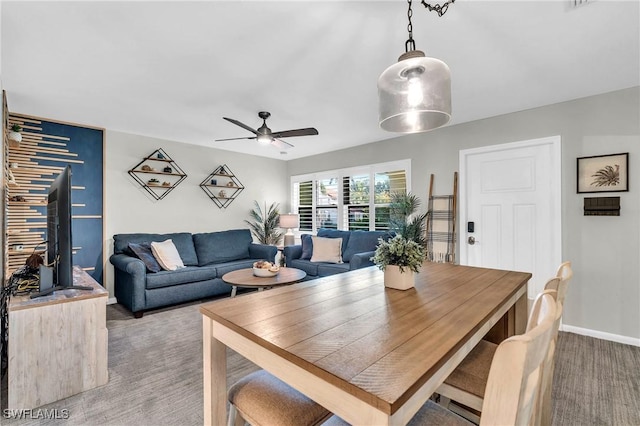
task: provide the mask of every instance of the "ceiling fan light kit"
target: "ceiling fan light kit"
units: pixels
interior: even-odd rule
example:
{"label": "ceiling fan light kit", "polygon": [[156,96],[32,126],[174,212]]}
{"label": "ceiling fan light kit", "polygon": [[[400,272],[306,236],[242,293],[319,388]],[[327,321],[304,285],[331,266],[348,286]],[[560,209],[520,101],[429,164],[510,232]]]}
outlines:
{"label": "ceiling fan light kit", "polygon": [[[266,121],[270,116],[270,112],[262,111],[257,114],[263,120],[263,124],[258,129],[254,129],[247,125],[237,120],[231,118],[223,117],[226,120],[254,134],[256,136],[236,138],[218,139],[215,141],[225,141],[243,139],[256,139],[257,142],[263,145],[271,145],[278,149],[283,150],[293,147],[293,145],[280,139],[282,138],[289,137],[303,136],[318,135],[318,131],[314,128],[306,128],[274,132],[267,126]],[[281,155],[287,152],[281,151]]]}
{"label": "ceiling fan light kit", "polygon": [[[380,76],[378,80],[379,112],[379,124],[383,130],[400,133],[412,133],[428,131],[443,126],[449,122],[451,117],[451,77],[449,67],[441,60],[425,56],[424,52],[416,49],[412,34],[412,0],[408,0],[408,26],[409,38],[405,43],[405,53],[399,57],[398,62],[388,67]],[[422,3],[428,10],[437,12],[439,16],[443,15],[454,0],[448,2],[442,5],[431,6],[423,0]]]}

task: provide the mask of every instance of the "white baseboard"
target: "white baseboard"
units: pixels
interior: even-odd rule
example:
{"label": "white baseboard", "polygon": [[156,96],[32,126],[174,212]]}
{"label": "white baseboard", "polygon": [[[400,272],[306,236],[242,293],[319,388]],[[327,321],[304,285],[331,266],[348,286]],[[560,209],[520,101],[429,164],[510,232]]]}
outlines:
{"label": "white baseboard", "polygon": [[112,304],[116,304],[117,303],[117,299],[114,297],[110,298],[109,298],[107,302],[108,305]]}
{"label": "white baseboard", "polygon": [[601,339],[634,346],[640,347],[640,338],[636,338],[625,336],[594,330],[588,329],[562,324],[560,330],[567,332],[571,332],[577,334]]}

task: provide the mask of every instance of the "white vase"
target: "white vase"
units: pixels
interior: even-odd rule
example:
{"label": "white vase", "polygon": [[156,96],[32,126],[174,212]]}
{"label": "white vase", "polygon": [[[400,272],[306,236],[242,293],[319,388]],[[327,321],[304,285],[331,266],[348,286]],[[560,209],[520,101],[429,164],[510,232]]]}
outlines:
{"label": "white vase", "polygon": [[8,135],[8,139],[12,141],[19,142],[23,141],[22,140],[22,136],[20,132],[10,131]]}
{"label": "white vase", "polygon": [[384,272],[384,283],[385,287],[402,290],[406,290],[414,287],[414,272],[408,268],[404,268],[404,272],[401,272],[399,267],[395,265],[386,265]]}

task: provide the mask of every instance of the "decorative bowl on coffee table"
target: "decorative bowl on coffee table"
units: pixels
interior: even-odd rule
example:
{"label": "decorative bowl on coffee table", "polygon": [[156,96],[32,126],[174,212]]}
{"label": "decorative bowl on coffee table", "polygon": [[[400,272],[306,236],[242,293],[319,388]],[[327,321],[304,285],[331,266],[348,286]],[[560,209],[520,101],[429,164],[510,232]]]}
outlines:
{"label": "decorative bowl on coffee table", "polygon": [[253,275],[259,277],[272,277],[278,274],[279,270],[273,271],[269,269],[262,268],[258,268],[254,267],[253,270]]}

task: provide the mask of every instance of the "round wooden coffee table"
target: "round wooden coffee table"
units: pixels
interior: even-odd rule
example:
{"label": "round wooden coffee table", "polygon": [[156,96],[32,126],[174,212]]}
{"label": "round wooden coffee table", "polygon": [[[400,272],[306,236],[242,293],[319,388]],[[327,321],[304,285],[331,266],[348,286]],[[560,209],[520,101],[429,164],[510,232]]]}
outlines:
{"label": "round wooden coffee table", "polygon": [[261,277],[253,276],[253,268],[241,269],[227,273],[222,276],[222,280],[226,283],[232,286],[231,298],[236,297],[237,287],[246,288],[257,288],[259,292],[264,289],[284,285],[292,284],[303,280],[306,276],[305,272],[296,268],[280,267],[279,273],[272,277]]}

